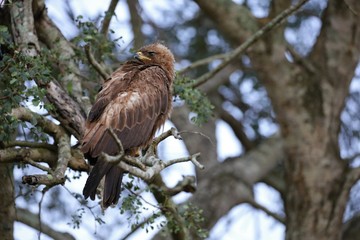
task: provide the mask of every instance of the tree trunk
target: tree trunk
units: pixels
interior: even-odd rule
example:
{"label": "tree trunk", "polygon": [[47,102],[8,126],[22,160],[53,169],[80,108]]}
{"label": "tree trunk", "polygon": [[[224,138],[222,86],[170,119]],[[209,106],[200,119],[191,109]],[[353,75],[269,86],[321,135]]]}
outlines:
{"label": "tree trunk", "polygon": [[[309,55],[305,57],[292,53],[293,61],[289,62],[284,55],[289,47],[284,38],[284,25],[273,31],[266,37],[267,50],[258,43],[248,52],[253,67],[259,79],[264,85],[272,102],[281,131],[284,144],[285,158],[285,178],[287,187],[284,198],[286,214],[286,240],[341,239],[343,215],[352,183],[348,176],[350,171],[345,160],[341,159],[338,141],[338,137],[341,123],[340,116],[348,93],[349,85],[353,76],[358,61],[360,41],[359,19],[360,2],[355,0],[345,1],[328,1],[328,5],[322,16],[322,26],[317,41]],[[239,11],[230,11],[240,7],[231,1],[212,1],[196,0],[199,6],[219,27],[220,31],[236,45],[241,44],[243,39],[247,37],[252,28],[244,22],[239,22],[233,26],[222,22],[234,22],[241,17]],[[284,4],[288,5],[289,1],[273,1],[271,13],[276,15],[284,8]],[[228,21],[224,21],[220,16],[226,16]]]}
{"label": "tree trunk", "polygon": [[14,189],[13,172],[13,168],[12,164],[0,164],[0,204],[0,227],[1,239],[6,240],[13,240],[13,227],[15,219],[15,208]]}
{"label": "tree trunk", "polygon": [[335,155],[327,143],[325,134],[318,134],[316,130],[313,133],[319,137],[312,136],[313,141],[308,141],[312,139],[304,139],[304,143],[298,145],[289,143],[285,144],[287,151],[288,158],[286,162],[286,172],[287,192],[285,202],[287,217],[287,222],[286,239],[291,240],[310,239],[325,240],[341,238],[342,218],[346,205],[349,188],[346,182],[346,176],[347,170],[344,162],[337,158],[332,157]]}

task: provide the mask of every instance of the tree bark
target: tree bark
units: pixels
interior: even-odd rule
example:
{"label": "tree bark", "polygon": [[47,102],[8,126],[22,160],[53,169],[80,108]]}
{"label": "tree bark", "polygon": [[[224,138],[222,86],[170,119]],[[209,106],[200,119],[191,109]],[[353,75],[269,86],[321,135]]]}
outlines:
{"label": "tree bark", "polygon": [[13,240],[13,233],[14,229],[13,227],[15,219],[15,205],[14,192],[13,169],[13,164],[6,164],[0,163],[0,187],[1,191],[0,192],[0,227],[1,239],[6,240]]}

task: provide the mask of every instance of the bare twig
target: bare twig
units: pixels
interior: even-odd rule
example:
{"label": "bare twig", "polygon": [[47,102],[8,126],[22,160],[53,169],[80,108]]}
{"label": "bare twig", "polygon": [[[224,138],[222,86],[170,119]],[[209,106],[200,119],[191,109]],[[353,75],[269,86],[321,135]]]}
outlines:
{"label": "bare twig", "polygon": [[26,158],[25,156],[24,161],[37,168],[47,172],[50,174],[51,174],[55,173],[50,169],[52,168],[49,168],[38,163],[29,158]]}
{"label": "bare twig", "polygon": [[234,133],[241,143],[245,149],[246,151],[250,150],[255,146],[254,142],[253,142],[249,139],[245,133],[243,126],[244,125],[240,122],[229,113],[225,110],[222,108],[220,108],[220,112],[219,114],[222,119],[227,123],[228,123],[234,132]]}
{"label": "bare twig", "polygon": [[106,71],[101,65],[101,64],[97,62],[93,55],[92,56],[90,45],[88,44],[84,46],[85,51],[87,58],[90,63],[95,69],[102,77],[105,80],[109,78],[109,74]]}
{"label": "bare twig", "polygon": [[148,223],[150,218],[153,218],[152,220],[154,219],[153,216],[155,214],[161,216],[157,213],[159,212],[157,212],[153,214],[148,217],[141,222],[139,223],[134,227],[132,227],[130,232],[129,232],[119,240],[125,240],[127,239],[133,234],[140,228],[144,228],[142,227],[144,226]]}
{"label": "bare twig", "polygon": [[255,208],[261,210],[278,221],[283,224],[285,224],[285,219],[277,214],[269,210],[269,209],[255,201],[256,200],[252,201],[251,202],[250,200],[246,202],[248,203]]}
{"label": "bare twig", "polygon": [[176,129],[172,127],[172,128],[167,131],[162,133],[162,134],[157,137],[153,139],[153,145],[154,143],[156,147],[161,141],[162,141],[171,136],[173,136],[175,139],[182,140],[182,139],[179,133]]}
{"label": "bare twig", "polygon": [[111,127],[110,129],[108,129],[110,133],[115,141],[118,147],[119,151],[118,156],[122,157],[124,154],[124,149],[120,139],[119,139]]}
{"label": "bare twig", "polygon": [[291,46],[287,46],[287,51],[289,51],[294,60],[294,62],[299,64],[305,68],[308,72],[312,74],[316,74],[317,70],[316,69],[312,64],[312,63],[307,60],[299,55]]}
{"label": "bare twig", "polygon": [[201,66],[208,64],[215,60],[219,60],[224,59],[228,56],[228,53],[224,53],[226,54],[219,54],[213,55],[209,57],[193,62],[192,64],[178,71],[178,74],[184,74],[184,73],[194,69]]}
{"label": "bare twig", "polygon": [[197,134],[205,138],[210,142],[213,147],[216,147],[216,145],[209,136],[208,136],[201,132],[195,131],[193,131],[183,130],[178,133],[180,134],[189,134],[187,133],[193,134]]}
{"label": "bare twig", "polygon": [[193,154],[193,155],[181,158],[174,159],[170,160],[165,163],[165,168],[169,166],[173,165],[177,163],[186,162],[190,161],[196,166],[201,169],[204,169],[204,166],[197,161],[197,157],[201,156],[200,155],[200,153],[195,153],[197,154]]}
{"label": "bare twig", "polygon": [[234,50],[228,54],[220,64],[215,68],[211,71],[203,75],[198,78],[192,83],[187,86],[194,88],[200,86],[217,73],[221,70],[229,63],[234,59],[244,52],[267,33],[271,30],[280,25],[286,18],[297,10],[307,2],[310,0],[302,0],[295,4],[296,5],[291,6],[285,10],[263,27],[254,34],[242,44]]}

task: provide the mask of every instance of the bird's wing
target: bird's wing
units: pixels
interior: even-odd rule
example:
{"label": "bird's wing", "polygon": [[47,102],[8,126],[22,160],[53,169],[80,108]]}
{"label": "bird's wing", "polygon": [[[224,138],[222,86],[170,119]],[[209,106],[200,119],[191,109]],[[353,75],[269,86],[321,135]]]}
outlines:
{"label": "bird's wing", "polygon": [[164,123],[171,108],[171,96],[166,74],[162,68],[158,66],[150,66],[141,70],[134,70],[125,74],[120,72],[118,73],[120,77],[114,76],[104,84],[103,89],[99,92],[98,97],[89,115],[83,140],[82,146],[82,150],[88,157],[95,158],[102,152],[110,154],[116,154],[119,150],[115,142],[108,129],[113,129],[122,143],[125,150],[135,147],[144,146],[150,142],[157,129]]}

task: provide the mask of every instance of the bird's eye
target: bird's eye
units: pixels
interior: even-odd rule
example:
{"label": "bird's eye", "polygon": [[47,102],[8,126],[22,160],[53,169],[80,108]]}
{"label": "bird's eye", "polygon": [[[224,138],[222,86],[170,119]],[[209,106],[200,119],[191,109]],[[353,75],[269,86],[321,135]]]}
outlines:
{"label": "bird's eye", "polygon": [[152,51],[148,51],[149,56],[154,56],[155,54],[156,53]]}

